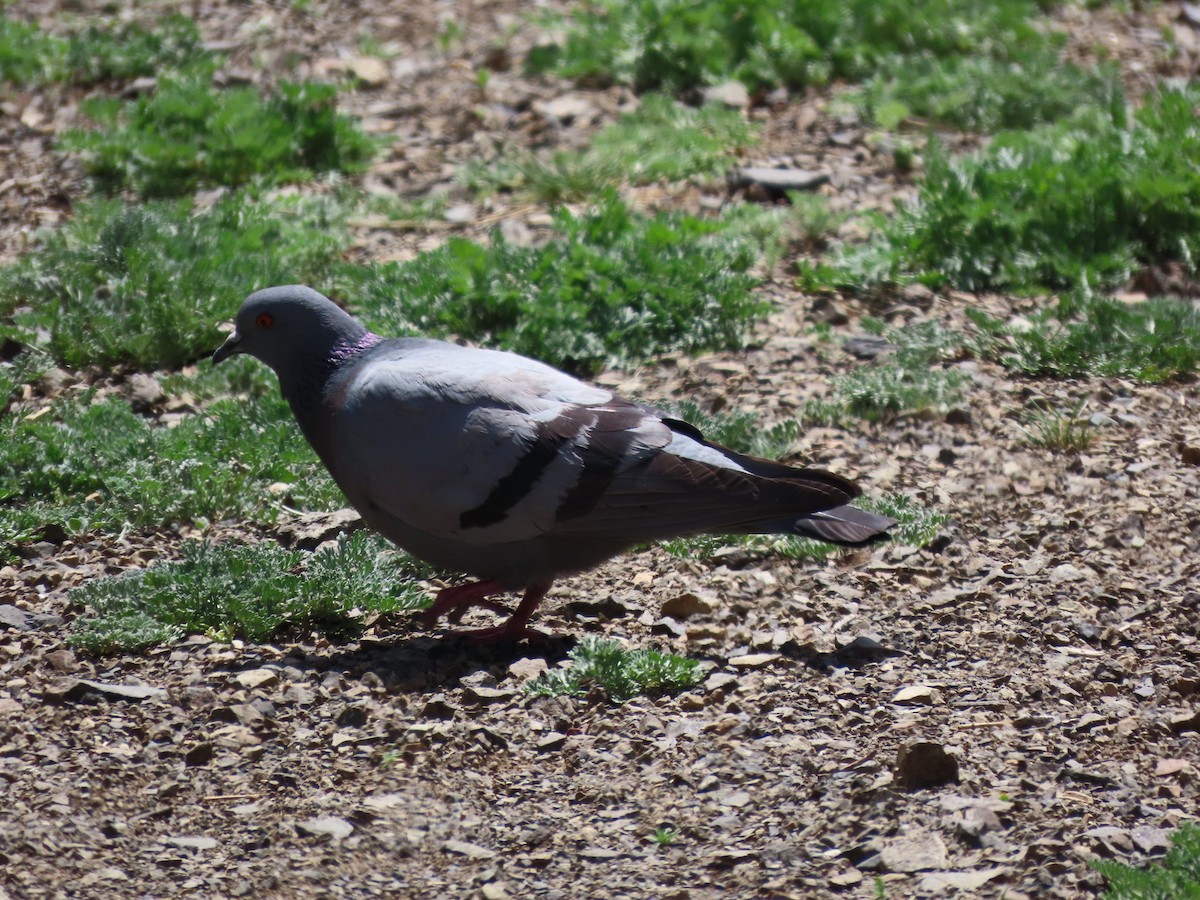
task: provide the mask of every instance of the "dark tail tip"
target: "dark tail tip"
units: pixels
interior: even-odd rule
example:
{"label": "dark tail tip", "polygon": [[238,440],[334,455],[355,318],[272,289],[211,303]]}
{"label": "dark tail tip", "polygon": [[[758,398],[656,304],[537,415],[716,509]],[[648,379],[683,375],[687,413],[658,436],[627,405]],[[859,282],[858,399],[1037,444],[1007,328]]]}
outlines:
{"label": "dark tail tip", "polygon": [[795,522],[795,530],[801,534],[843,545],[854,546],[866,545],[884,538],[888,530],[898,522],[894,519],[847,505],[815,513]]}

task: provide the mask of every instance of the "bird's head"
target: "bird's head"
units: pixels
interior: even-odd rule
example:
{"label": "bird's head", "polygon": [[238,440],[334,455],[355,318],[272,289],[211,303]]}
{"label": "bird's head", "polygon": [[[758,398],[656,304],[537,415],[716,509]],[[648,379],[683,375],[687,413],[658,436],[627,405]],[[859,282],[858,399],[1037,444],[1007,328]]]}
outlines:
{"label": "bird's head", "polygon": [[288,285],[263,289],[249,295],[240,307],[235,319],[235,330],[213,354],[214,365],[235,354],[248,354],[268,365],[283,379],[298,368],[331,361],[349,349],[361,345],[369,333],[361,324],[319,292],[302,285]]}

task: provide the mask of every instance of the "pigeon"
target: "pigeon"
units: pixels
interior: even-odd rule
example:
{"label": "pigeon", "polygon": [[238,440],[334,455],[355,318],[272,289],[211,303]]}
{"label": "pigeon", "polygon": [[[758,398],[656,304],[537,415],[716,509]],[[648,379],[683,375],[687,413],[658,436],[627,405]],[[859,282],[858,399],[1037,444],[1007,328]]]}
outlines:
{"label": "pigeon", "polygon": [[896,520],[847,505],[861,491],[853,481],[817,468],[799,468],[738,453],[710,441],[688,423],[518,354],[419,338],[384,338],[371,332],[326,296],[305,285],[268,287],[248,295],[236,315],[235,329],[213,355],[214,365],[237,353],[253,356],[272,369],[303,434],[364,522],[407,552],[439,568],[467,573],[479,580],[441,590],[424,616],[430,626],[444,615],[455,624],[471,606],[507,612],[493,597],[510,590],[525,593],[504,625],[464,633],[483,643],[546,637],[527,625],[555,579],[584,571],[635,546],[662,539],[699,534],[796,533],[855,547],[881,539]]}

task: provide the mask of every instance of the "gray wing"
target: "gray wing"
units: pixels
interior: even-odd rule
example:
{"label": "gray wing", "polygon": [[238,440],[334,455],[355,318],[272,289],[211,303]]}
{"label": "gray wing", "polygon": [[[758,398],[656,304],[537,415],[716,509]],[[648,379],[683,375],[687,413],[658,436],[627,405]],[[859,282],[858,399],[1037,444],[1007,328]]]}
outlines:
{"label": "gray wing", "polygon": [[603,389],[589,386],[549,367],[512,354],[423,343],[408,352],[371,358],[358,367],[333,397],[329,461],[334,477],[355,506],[363,511],[373,507],[424,533],[465,543],[492,544],[532,539],[552,532],[563,513],[581,508],[601,472],[612,474],[643,463],[671,441],[671,431],[659,418]]}

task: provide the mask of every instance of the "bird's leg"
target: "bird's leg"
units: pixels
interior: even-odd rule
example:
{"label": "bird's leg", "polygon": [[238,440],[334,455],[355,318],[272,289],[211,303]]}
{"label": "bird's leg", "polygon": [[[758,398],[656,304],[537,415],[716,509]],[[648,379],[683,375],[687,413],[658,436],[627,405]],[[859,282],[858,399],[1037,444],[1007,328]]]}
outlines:
{"label": "bird's leg", "polygon": [[481,605],[500,613],[507,612],[506,608],[488,599],[493,594],[501,592],[503,588],[495,581],[483,580],[442,589],[438,593],[431,607],[422,614],[422,618],[427,626],[431,626],[442,616],[448,614],[452,621],[457,622],[469,607]]}
{"label": "bird's leg", "polygon": [[518,607],[503,625],[482,629],[456,632],[462,637],[483,644],[515,642],[525,639],[536,641],[546,640],[548,635],[528,627],[527,623],[552,584],[551,580],[529,584]]}

